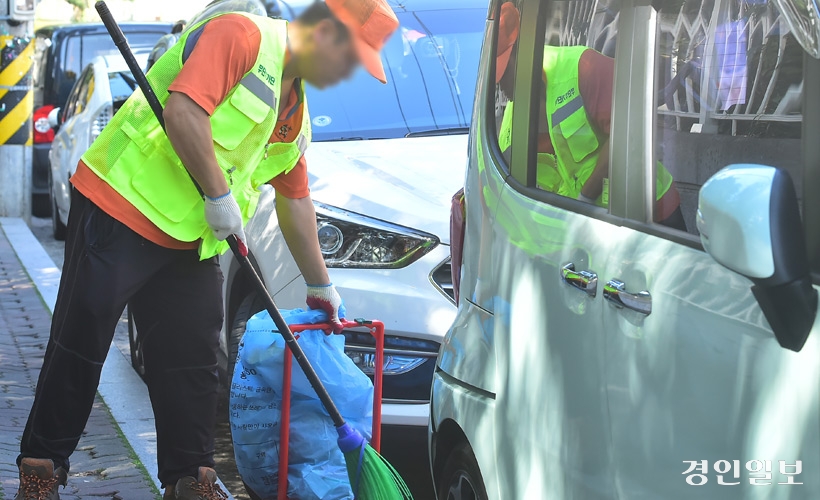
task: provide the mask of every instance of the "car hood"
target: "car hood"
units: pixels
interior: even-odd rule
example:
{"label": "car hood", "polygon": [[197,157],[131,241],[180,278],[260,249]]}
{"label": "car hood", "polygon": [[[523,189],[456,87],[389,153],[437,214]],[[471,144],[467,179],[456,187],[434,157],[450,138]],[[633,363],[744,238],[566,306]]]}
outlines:
{"label": "car hood", "polygon": [[454,193],[463,186],[467,157],[468,135],[462,135],[334,142],[319,142],[311,144],[306,155],[312,200],[371,217],[434,234],[445,244],[449,244],[449,225],[450,201]]}

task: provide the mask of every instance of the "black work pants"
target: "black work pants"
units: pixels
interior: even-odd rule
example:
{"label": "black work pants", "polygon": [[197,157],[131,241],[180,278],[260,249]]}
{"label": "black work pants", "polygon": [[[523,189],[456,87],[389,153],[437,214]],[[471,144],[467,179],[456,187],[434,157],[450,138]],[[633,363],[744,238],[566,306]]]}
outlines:
{"label": "black work pants", "polygon": [[50,458],[68,471],[69,457],[77,445],[91,411],[104,362],[118,321],[126,305],[131,308],[143,345],[145,376],[155,417],[159,478],[164,485],[172,485],[183,476],[197,476],[198,466],[213,466],[213,448],[218,386],[217,353],[223,316],[222,295],[222,275],[216,258],[200,261],[196,250],[174,250],[161,247],[143,238],[105,213],[76,190],[72,190],[72,199],[68,224],[64,266],[47,346],[32,408],[22,437],[20,457]]}

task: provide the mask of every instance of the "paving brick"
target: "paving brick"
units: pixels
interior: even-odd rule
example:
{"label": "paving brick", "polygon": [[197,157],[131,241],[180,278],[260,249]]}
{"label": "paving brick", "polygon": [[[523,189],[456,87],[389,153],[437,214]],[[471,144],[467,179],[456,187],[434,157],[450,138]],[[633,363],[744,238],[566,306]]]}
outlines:
{"label": "paving brick", "polygon": [[[4,234],[0,229],[0,498],[14,499],[18,484],[16,457],[19,452],[19,443],[33,399],[33,395],[50,329],[50,315],[32,283],[22,268]],[[159,498],[159,493],[136,465],[129,449],[121,438],[110,414],[101,399],[97,397],[83,435],[77,449],[71,457],[71,469],[67,486],[59,491],[63,500],[95,499],[152,500]]]}

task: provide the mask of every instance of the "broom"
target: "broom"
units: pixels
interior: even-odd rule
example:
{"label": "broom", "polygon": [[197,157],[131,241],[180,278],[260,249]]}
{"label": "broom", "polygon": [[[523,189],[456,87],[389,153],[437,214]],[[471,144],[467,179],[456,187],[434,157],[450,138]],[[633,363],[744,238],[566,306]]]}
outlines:
{"label": "broom", "polygon": [[[248,275],[280,333],[332,420],[339,436],[337,443],[344,455],[352,490],[357,500],[394,500],[413,499],[410,491],[396,470],[377,452],[370,446],[359,432],[347,424],[302,350],[249,259],[249,252],[246,244],[234,235],[230,235],[227,240],[231,250],[243,269]],[[97,1],[95,7],[114,42],[123,56],[135,79],[161,126],[165,131],[165,125],[162,113],[163,108],[131,51],[126,39],[104,1]],[[203,192],[192,176],[192,181],[202,196]]]}

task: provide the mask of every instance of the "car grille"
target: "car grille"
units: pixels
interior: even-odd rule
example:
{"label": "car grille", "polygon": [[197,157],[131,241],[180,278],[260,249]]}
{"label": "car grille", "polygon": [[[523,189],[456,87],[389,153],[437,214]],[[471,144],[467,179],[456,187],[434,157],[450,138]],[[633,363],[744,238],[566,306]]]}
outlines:
{"label": "car grille", "polygon": [[430,275],[430,279],[433,284],[455,304],[454,292],[451,271],[451,260],[449,256],[433,270]]}

